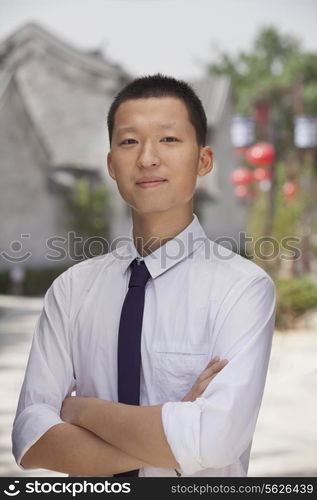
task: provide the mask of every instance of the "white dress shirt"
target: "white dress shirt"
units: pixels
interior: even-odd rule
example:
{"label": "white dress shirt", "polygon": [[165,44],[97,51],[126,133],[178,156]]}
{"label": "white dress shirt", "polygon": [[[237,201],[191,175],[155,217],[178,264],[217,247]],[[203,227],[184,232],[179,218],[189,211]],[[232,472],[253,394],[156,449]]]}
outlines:
{"label": "white dress shirt", "polygon": [[[271,278],[259,267],[250,261],[208,239],[197,217],[194,213],[193,220],[181,233],[144,258],[151,277],[146,285],[141,348],[142,360],[140,405],[163,405],[162,412],[163,427],[170,447],[181,468],[182,476],[247,476],[251,445],[265,385],[275,319],[275,289]],[[139,255],[134,245],[132,225],[123,245],[104,255],[88,259],[72,266],[57,278],[45,294],[43,309],[37,322],[12,432],[13,452],[18,466],[25,452],[52,426],[61,423],[60,411],[63,400],[74,391],[79,395],[117,402],[117,341],[121,309],[127,291],[131,271],[128,266]],[[230,361],[210,383],[204,392],[193,402],[181,401],[210,360],[216,356]],[[151,467],[140,469],[139,476],[177,476],[174,469]]]}

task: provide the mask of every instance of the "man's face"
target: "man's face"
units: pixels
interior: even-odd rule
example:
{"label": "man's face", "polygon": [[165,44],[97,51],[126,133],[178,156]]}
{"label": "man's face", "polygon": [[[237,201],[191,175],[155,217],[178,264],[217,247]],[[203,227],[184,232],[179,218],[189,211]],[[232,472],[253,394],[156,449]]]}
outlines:
{"label": "man's face", "polygon": [[[212,153],[209,147],[202,148],[198,146],[194,127],[190,122],[186,106],[180,99],[172,97],[149,98],[133,99],[126,101],[120,105],[115,115],[111,149],[107,156],[109,174],[117,183],[119,191],[122,197],[136,212],[144,214],[165,211],[191,203],[196,184],[197,175],[204,175],[212,169]],[[139,183],[143,178],[158,177],[165,181],[144,187]]]}

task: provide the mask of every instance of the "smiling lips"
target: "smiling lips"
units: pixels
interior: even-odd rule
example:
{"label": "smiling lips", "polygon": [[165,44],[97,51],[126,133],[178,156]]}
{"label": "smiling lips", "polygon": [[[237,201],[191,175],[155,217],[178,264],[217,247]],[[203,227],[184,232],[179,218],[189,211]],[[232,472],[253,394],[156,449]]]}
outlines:
{"label": "smiling lips", "polygon": [[148,177],[150,178],[146,178],[140,179],[136,184],[143,188],[149,188],[158,186],[166,182],[166,179],[155,177]]}

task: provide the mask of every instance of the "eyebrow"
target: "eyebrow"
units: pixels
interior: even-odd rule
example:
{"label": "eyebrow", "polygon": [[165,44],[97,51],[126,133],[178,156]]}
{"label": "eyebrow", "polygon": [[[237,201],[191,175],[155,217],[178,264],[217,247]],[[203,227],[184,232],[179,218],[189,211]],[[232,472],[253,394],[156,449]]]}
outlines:
{"label": "eyebrow", "polygon": [[[118,127],[117,130],[118,133],[123,132],[135,132],[137,131],[137,127],[129,126],[125,127]],[[171,123],[167,123],[160,125],[161,130],[162,129],[172,129],[176,124],[176,122],[169,122]]]}

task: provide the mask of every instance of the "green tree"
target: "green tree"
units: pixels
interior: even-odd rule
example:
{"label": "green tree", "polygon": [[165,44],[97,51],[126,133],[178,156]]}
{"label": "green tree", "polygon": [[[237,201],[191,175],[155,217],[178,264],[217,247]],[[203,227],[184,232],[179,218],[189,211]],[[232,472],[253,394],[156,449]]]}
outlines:
{"label": "green tree", "polygon": [[[286,236],[298,236],[303,244],[311,227],[316,227],[316,209],[317,171],[316,150],[300,151],[296,149],[293,136],[294,116],[302,114],[317,116],[317,54],[304,50],[299,40],[293,36],[280,34],[277,29],[269,26],[261,29],[249,51],[239,52],[235,57],[221,52],[217,61],[207,65],[207,71],[215,75],[227,75],[231,80],[231,87],[235,112],[254,116],[256,107],[260,103],[264,103],[269,111],[269,126],[266,130],[267,136],[263,135],[263,130],[258,126],[256,132],[256,141],[263,140],[273,141],[277,152],[277,160],[274,167],[274,180],[270,193],[263,193],[250,205],[249,218],[249,230],[254,238],[262,236],[274,236],[280,244]],[[290,203],[286,203],[281,191],[285,181],[294,181],[298,187],[298,196]],[[274,276],[278,275],[280,261],[259,263]],[[309,267],[302,264],[305,273]],[[303,248],[308,248],[306,242]]]}
{"label": "green tree", "polygon": [[220,53],[218,61],[207,66],[207,70],[212,74],[229,76],[232,83],[232,93],[236,113],[252,114],[255,101],[264,100],[269,103],[275,125],[275,141],[278,147],[279,154],[283,155],[286,149],[293,145],[293,115],[302,113],[316,115],[317,111],[317,54],[303,50],[300,41],[295,37],[288,35],[282,35],[273,27],[265,27],[258,34],[249,52],[240,52],[235,58],[225,53]]}
{"label": "green tree", "polygon": [[[91,257],[98,254],[104,253],[108,249],[101,246],[101,238],[105,243],[109,241],[110,227],[110,202],[108,190],[105,185],[100,183],[96,185],[85,179],[78,179],[73,186],[66,194],[65,199],[69,216],[69,226],[76,234],[82,238],[82,253],[84,257]],[[89,251],[84,250],[84,244],[89,238]]]}

